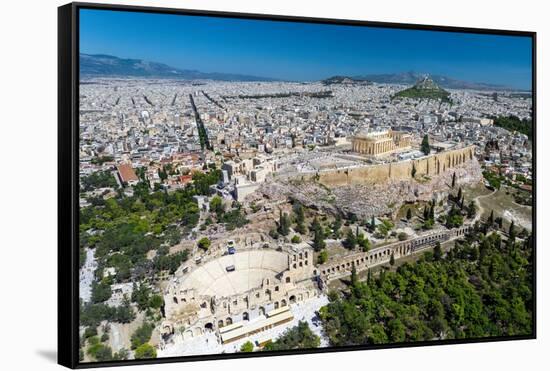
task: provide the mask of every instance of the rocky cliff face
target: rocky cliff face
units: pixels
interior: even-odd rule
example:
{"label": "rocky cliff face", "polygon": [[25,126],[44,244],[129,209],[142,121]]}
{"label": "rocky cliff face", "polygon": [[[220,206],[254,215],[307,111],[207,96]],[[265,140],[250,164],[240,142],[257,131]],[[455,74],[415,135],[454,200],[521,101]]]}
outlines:
{"label": "rocky cliff face", "polygon": [[346,182],[332,186],[326,186],[312,179],[303,180],[299,179],[282,180],[265,183],[259,190],[260,193],[272,199],[280,199],[284,198],[293,199],[311,208],[315,208],[331,213],[339,212],[356,214],[359,218],[368,218],[372,216],[393,215],[406,202],[440,200],[446,197],[451,189],[450,185],[453,173],[456,173],[457,185],[463,185],[476,184],[483,179],[480,166],[476,158],[471,159],[452,168],[447,168],[438,174],[416,176],[415,180],[391,179],[374,184],[370,183],[362,184],[347,184]]}

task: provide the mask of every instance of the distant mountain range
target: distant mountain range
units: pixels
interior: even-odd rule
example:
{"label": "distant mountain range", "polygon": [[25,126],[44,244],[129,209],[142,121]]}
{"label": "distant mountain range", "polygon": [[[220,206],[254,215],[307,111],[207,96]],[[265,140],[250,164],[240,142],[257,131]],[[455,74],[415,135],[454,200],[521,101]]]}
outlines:
{"label": "distant mountain range", "polygon": [[80,72],[82,77],[130,77],[153,78],[168,78],[190,80],[208,80],[231,81],[276,81],[276,79],[256,76],[216,72],[210,73],[193,70],[181,69],[169,66],[165,64],[137,59],[125,59],[114,56],[98,54],[94,55],[80,53]]}
{"label": "distant mountain range", "polygon": [[321,81],[324,85],[331,85],[335,84],[350,85],[356,85],[358,84],[363,85],[367,85],[372,84],[372,82],[366,79],[344,76],[332,76],[332,77],[325,79]]}
{"label": "distant mountain range", "polygon": [[[456,79],[441,75],[435,75],[429,74],[431,80],[440,86],[449,89],[461,89],[484,90],[519,90],[508,86],[484,83],[470,82]],[[390,74],[371,74],[351,77],[356,80],[365,80],[377,83],[398,84],[411,85],[422,79],[427,74],[411,71],[407,72]]]}
{"label": "distant mountain range", "polygon": [[[95,55],[80,53],[80,72],[83,77],[130,77],[153,78],[168,78],[188,80],[248,81],[281,81],[274,78],[249,75],[218,72],[204,72],[177,68],[161,63],[137,59],[125,59],[110,55],[96,54]],[[327,85],[338,84],[360,84],[379,83],[412,85],[423,78],[426,74],[412,71],[400,73],[386,74],[370,74],[354,76],[334,76],[321,81]],[[431,79],[439,86],[450,89],[499,90],[519,90],[508,86],[464,81],[440,75],[430,75]]]}

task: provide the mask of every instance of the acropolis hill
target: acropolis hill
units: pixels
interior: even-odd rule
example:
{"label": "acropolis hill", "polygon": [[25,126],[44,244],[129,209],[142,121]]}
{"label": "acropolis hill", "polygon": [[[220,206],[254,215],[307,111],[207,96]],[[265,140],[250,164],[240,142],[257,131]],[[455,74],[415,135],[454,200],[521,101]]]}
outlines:
{"label": "acropolis hill", "polygon": [[420,176],[424,175],[429,176],[438,175],[465,163],[472,161],[477,161],[474,155],[476,146],[472,145],[467,147],[451,150],[429,155],[415,160],[406,160],[381,164],[371,165],[357,166],[341,169],[336,169],[322,170],[303,179],[310,179],[317,176],[319,182],[330,187],[357,184],[378,184],[393,180],[398,181],[402,181],[411,180],[414,167],[416,172],[415,176]]}
{"label": "acropolis hill", "polygon": [[368,218],[386,215],[395,215],[404,203],[425,202],[434,200],[441,201],[449,194],[451,181],[454,176],[457,184],[466,186],[478,183],[482,178],[481,167],[475,155],[476,145],[453,148],[409,159],[376,158],[379,163],[367,163],[368,159],[374,157],[351,153],[337,155],[333,153],[318,155],[314,158],[301,157],[302,168],[300,172],[283,170],[275,174],[272,180],[263,184],[256,197],[256,202],[260,202],[260,194],[269,199],[291,199],[308,206],[331,213],[350,213],[363,218]]}

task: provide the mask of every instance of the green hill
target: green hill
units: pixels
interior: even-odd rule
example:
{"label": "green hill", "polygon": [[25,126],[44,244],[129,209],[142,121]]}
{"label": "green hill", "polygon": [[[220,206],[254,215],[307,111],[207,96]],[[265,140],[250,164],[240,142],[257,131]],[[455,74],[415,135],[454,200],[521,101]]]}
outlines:
{"label": "green hill", "polygon": [[417,82],[414,86],[401,91],[395,94],[392,98],[399,98],[428,99],[432,99],[441,100],[446,102],[450,102],[450,93],[440,87],[430,78],[427,76]]}

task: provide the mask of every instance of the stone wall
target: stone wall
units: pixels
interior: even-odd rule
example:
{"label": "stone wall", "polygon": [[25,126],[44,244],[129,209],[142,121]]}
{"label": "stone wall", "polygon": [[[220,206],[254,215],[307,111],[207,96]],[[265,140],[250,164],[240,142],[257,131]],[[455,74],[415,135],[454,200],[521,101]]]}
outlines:
{"label": "stone wall", "polygon": [[442,243],[462,236],[470,230],[471,226],[463,226],[463,227],[435,232],[409,240],[397,242],[381,247],[375,248],[367,252],[362,252],[354,254],[338,259],[338,261],[330,262],[320,265],[317,269],[321,278],[325,282],[349,274],[354,264],[358,273],[359,272],[378,265],[389,263],[392,253],[395,259],[415,254],[433,246],[438,242]]}
{"label": "stone wall", "polygon": [[392,180],[406,180],[411,179],[413,167],[416,169],[416,177],[424,175],[429,176],[437,175],[475,159],[475,146],[472,146],[456,149],[434,154],[415,160],[407,160],[386,164],[359,166],[336,170],[324,170],[320,171],[316,174],[312,174],[304,177],[309,179],[317,177],[319,182],[329,187],[359,184],[377,184],[386,182]]}

